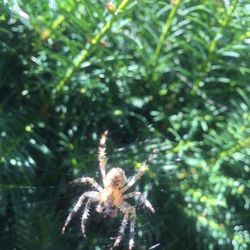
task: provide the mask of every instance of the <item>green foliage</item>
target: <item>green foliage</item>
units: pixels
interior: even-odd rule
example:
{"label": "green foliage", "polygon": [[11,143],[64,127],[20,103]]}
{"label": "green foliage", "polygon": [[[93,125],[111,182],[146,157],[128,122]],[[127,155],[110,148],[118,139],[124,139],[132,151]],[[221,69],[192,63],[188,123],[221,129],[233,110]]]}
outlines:
{"label": "green foliage", "polygon": [[[148,1],[117,0],[112,2],[83,0],[17,1],[10,0],[1,2],[0,27],[1,37],[0,88],[0,168],[0,235],[1,249],[107,249],[112,243],[109,237],[117,235],[119,218],[110,221],[99,216],[91,218],[87,230],[88,240],[82,238],[79,227],[79,215],[64,237],[60,235],[60,230],[73,203],[84,189],[77,190],[66,183],[70,180],[83,175],[97,178],[97,153],[98,139],[104,130],[109,129],[110,133],[108,153],[110,166],[118,164],[123,167],[128,175],[132,175],[152,150],[156,148],[157,152],[146,175],[135,186],[147,195],[156,209],[156,213],[152,216],[139,206],[137,224],[136,249],[147,249],[160,243],[159,249],[249,249],[250,241],[250,92],[249,78],[250,74],[250,20],[249,16],[250,4],[244,0],[220,1]],[[127,237],[122,245],[126,249]]]}

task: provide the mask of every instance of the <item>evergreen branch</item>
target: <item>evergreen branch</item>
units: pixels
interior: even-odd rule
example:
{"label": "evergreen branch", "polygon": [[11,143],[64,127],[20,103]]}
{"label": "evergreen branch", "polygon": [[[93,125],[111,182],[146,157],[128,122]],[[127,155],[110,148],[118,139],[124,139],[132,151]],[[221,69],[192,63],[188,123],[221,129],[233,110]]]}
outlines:
{"label": "evergreen branch", "polygon": [[[249,148],[250,144],[250,136],[246,138],[247,139],[237,141],[237,142],[234,146],[229,149],[222,151],[218,154],[216,158],[212,158],[209,162],[210,162],[209,165],[217,167],[221,164],[221,161],[227,157],[229,157],[235,153],[241,151],[242,149]],[[220,163],[218,166],[217,163]]]}
{"label": "evergreen branch", "polygon": [[238,1],[239,0],[234,0],[234,1],[230,7],[229,7],[225,18],[221,21],[221,25],[219,30],[216,34],[213,39],[210,43],[208,47],[208,54],[207,58],[202,67],[202,72],[203,72],[202,76],[197,79],[192,86],[191,91],[191,95],[198,95],[196,94],[203,96],[205,95],[205,93],[201,93],[200,87],[202,82],[207,75],[211,67],[211,64],[212,58],[217,48],[218,42],[222,36],[221,35],[229,23],[231,17],[233,13],[236,8]]}
{"label": "evergreen branch", "polygon": [[103,27],[90,41],[90,43],[87,43],[85,49],[84,49],[74,58],[72,63],[73,65],[69,68],[67,70],[63,79],[59,81],[59,82],[56,87],[56,92],[60,92],[66,83],[66,82],[70,80],[70,79],[74,73],[80,66],[82,62],[86,60],[86,59],[90,54],[90,50],[92,46],[97,44],[103,36],[111,27],[120,12],[124,11],[130,0],[123,0],[117,8],[109,21],[105,23]]}
{"label": "evergreen branch", "polygon": [[65,21],[65,15],[59,15],[53,22],[50,27],[49,29],[46,29],[42,31],[40,35],[42,40],[45,40],[49,38],[53,32],[55,30],[59,27],[58,26]]}
{"label": "evergreen branch", "polygon": [[19,145],[22,141],[25,135],[21,135],[21,136],[14,140],[14,141],[8,148],[1,157],[0,160],[0,162],[5,162],[6,160],[16,148],[18,148]]}
{"label": "evergreen branch", "polygon": [[[233,233],[228,230],[226,225],[221,223],[219,223],[213,220],[208,218],[204,215],[199,214],[196,212],[185,208],[184,211],[190,216],[195,217],[198,222],[202,225],[207,227],[210,228],[211,231],[216,231],[223,234],[225,238],[226,238],[230,237],[231,239],[236,241],[237,243],[241,245],[243,244],[250,243],[250,241],[248,237],[247,241],[246,238],[242,236],[243,235],[239,232],[235,232]],[[249,233],[248,236],[249,237]]]}
{"label": "evergreen branch", "polygon": [[176,15],[176,14],[181,2],[180,0],[176,0],[167,18],[164,26],[162,31],[158,42],[155,50],[152,56],[150,64],[151,64],[154,68],[157,63],[159,56],[165,41],[169,33],[171,26],[173,20]]}
{"label": "evergreen branch", "polygon": [[227,150],[220,152],[219,157],[221,159],[222,159],[231,155],[235,153],[235,152],[239,152],[241,150],[245,148],[249,148],[250,146],[250,136],[246,138],[246,139],[238,141],[238,143],[233,147]]}

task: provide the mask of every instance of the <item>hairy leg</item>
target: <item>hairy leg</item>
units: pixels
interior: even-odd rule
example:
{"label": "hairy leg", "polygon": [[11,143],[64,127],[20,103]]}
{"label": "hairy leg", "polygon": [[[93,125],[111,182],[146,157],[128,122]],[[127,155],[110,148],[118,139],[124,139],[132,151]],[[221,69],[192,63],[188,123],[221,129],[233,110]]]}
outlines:
{"label": "hairy leg", "polygon": [[138,171],[130,180],[126,186],[125,186],[121,189],[122,193],[123,193],[135,184],[136,181],[143,175],[144,175],[145,172],[148,168],[148,161],[149,163],[152,159],[154,154],[155,154],[155,150],[152,154],[150,154],[147,160],[143,162],[142,166],[141,167]]}
{"label": "hairy leg", "polygon": [[85,225],[89,215],[90,205],[92,200],[90,197],[86,203],[85,207],[81,220],[81,227],[82,233],[84,238],[86,238],[85,229]]}
{"label": "hairy leg", "polygon": [[98,157],[100,170],[102,177],[103,183],[105,186],[105,181],[106,173],[105,169],[106,163],[106,141],[108,133],[108,130],[107,130],[102,134],[99,144],[98,153]]}
{"label": "hairy leg", "polygon": [[62,234],[64,234],[66,228],[69,223],[73,217],[75,215],[82,205],[86,197],[87,198],[92,198],[94,200],[98,200],[98,192],[92,191],[88,191],[90,192],[85,192],[85,193],[81,195],[77,202],[72,211],[68,216],[66,220],[62,229]]}
{"label": "hairy leg", "polygon": [[80,183],[85,184],[89,184],[93,186],[94,188],[100,192],[104,189],[92,178],[88,177],[83,177],[76,179],[68,183],[72,184],[76,184]]}
{"label": "hairy leg", "polygon": [[119,246],[120,243],[124,234],[125,229],[128,222],[129,216],[130,213],[131,215],[130,233],[129,250],[131,250],[134,246],[134,233],[136,213],[134,208],[128,203],[125,201],[121,204],[120,209],[124,214],[124,217],[122,223],[120,227],[118,236],[117,236],[114,244],[111,250],[115,247]]}
{"label": "hairy leg", "polygon": [[[113,247],[115,247],[119,246],[120,243],[124,234],[125,229],[128,221],[129,214],[127,211],[124,215],[124,217],[122,223],[120,227],[118,236],[117,236],[115,241]],[[111,249],[113,249],[112,247]]]}
{"label": "hairy leg", "polygon": [[134,209],[132,213],[131,211],[131,215],[130,228],[130,235],[129,246],[129,250],[131,250],[134,246],[134,242],[135,230],[135,226],[136,214]]}
{"label": "hairy leg", "polygon": [[155,211],[152,205],[149,201],[150,200],[146,199],[142,193],[138,192],[133,192],[126,194],[122,197],[125,199],[133,197],[139,197],[144,205],[153,213],[155,212]]}
{"label": "hairy leg", "polygon": [[148,161],[145,161],[142,166],[138,171],[130,180],[127,184],[127,185],[122,188],[121,191],[123,194],[126,191],[135,184],[136,181],[144,174],[148,167],[147,162]]}

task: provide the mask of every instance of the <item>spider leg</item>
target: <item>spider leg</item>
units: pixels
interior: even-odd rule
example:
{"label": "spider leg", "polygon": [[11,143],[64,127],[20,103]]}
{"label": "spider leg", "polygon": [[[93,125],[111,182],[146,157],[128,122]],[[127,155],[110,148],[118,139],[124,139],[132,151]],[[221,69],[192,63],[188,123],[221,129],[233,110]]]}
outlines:
{"label": "spider leg", "polygon": [[136,214],[134,209],[132,213],[131,211],[131,215],[130,228],[130,235],[129,246],[129,250],[131,250],[134,246],[134,242],[135,230],[135,226]]}
{"label": "spider leg", "polygon": [[106,141],[108,133],[108,130],[107,130],[102,134],[99,144],[98,153],[98,157],[100,170],[102,177],[103,183],[105,186],[105,180],[106,174],[105,170],[106,162]]}
{"label": "spider leg", "polygon": [[90,205],[93,200],[90,197],[86,203],[85,207],[81,220],[81,227],[82,233],[84,238],[87,238],[85,232],[85,225],[89,215]]}
{"label": "spider leg", "polygon": [[124,186],[121,190],[122,194],[123,193],[135,184],[136,181],[143,175],[144,175],[145,172],[148,168],[148,161],[149,163],[152,159],[155,152],[152,153],[154,154],[150,154],[147,160],[144,161],[141,167],[138,171],[130,180],[127,185]]}
{"label": "spider leg", "polygon": [[130,180],[127,184],[127,185],[122,188],[121,191],[123,194],[126,191],[135,184],[135,183],[144,173],[148,167],[147,162],[148,161],[145,161],[142,166],[138,171]]}
{"label": "spider leg", "polygon": [[125,201],[123,201],[120,207],[120,210],[124,213],[124,217],[122,223],[120,227],[118,236],[117,236],[113,246],[111,249],[112,250],[114,246],[115,247],[119,246],[120,243],[124,234],[125,229],[128,222],[129,216],[130,213],[131,215],[130,233],[129,250],[130,250],[133,248],[134,244],[134,231],[136,214],[135,210],[130,204]]}
{"label": "spider leg", "polygon": [[65,222],[61,232],[62,232],[63,235],[64,233],[66,228],[69,223],[73,217],[75,215],[82,205],[85,199],[86,198],[88,197],[94,199],[94,200],[98,200],[98,195],[99,193],[95,191],[88,191],[90,192],[85,192],[85,193],[81,195],[77,202],[72,211],[68,216]]}
{"label": "spider leg", "polygon": [[122,221],[122,223],[120,227],[118,236],[117,236],[113,246],[111,249],[113,249],[113,247],[115,247],[119,246],[120,243],[124,234],[125,229],[128,221],[129,215],[130,214],[126,211],[124,215],[124,217]]}
{"label": "spider leg", "polygon": [[133,192],[126,194],[122,197],[125,199],[133,197],[139,197],[144,205],[153,213],[155,213],[155,210],[152,205],[149,201],[142,193],[138,192]]}
{"label": "spider leg", "polygon": [[77,179],[76,179],[68,183],[70,184],[74,184],[81,183],[86,184],[84,183],[92,185],[94,188],[100,192],[104,189],[92,178],[88,177],[82,177]]}

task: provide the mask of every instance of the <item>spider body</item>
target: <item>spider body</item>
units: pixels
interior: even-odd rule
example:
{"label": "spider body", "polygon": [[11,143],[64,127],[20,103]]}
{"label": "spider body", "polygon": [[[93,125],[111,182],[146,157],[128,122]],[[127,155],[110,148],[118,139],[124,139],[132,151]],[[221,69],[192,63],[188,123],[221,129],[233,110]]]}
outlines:
{"label": "spider body", "polygon": [[106,202],[101,211],[98,212],[101,213],[102,213],[104,217],[108,217],[112,218],[116,217],[118,213],[118,209],[110,202]]}
{"label": "spider body", "polygon": [[120,189],[116,188],[108,187],[107,188],[106,187],[102,193],[100,193],[100,197],[99,199],[101,204],[103,204],[105,206],[111,204],[118,209],[120,205],[121,205],[123,201],[123,197]]}
{"label": "spider body", "polygon": [[83,211],[81,222],[81,229],[84,237],[86,238],[85,230],[85,226],[89,213],[91,202],[97,202],[96,212],[103,214],[106,217],[116,217],[119,211],[123,213],[124,215],[119,231],[119,233],[115,240],[113,247],[119,246],[120,243],[124,234],[125,229],[128,222],[130,219],[130,231],[129,250],[131,250],[134,246],[134,231],[136,215],[135,208],[125,201],[127,198],[136,197],[140,197],[142,203],[154,213],[154,209],[149,201],[139,192],[133,192],[125,194],[125,193],[143,174],[147,168],[147,162],[150,160],[151,156],[144,162],[136,175],[134,175],[128,182],[124,171],[118,167],[110,169],[107,174],[105,169],[106,165],[106,146],[107,130],[102,135],[99,145],[99,152],[98,157],[100,170],[102,177],[103,187],[96,182],[93,178],[87,177],[83,177],[72,181],[71,183],[86,183],[91,185],[97,191],[89,191],[82,194],[78,200],[72,211],[68,216],[62,229],[62,233],[64,234],[66,228],[73,216],[80,208],[87,199],[85,207]]}
{"label": "spider body", "polygon": [[107,174],[106,179],[104,184],[104,188],[103,192],[100,193],[100,202],[105,206],[109,206],[109,204],[117,208],[122,204],[123,200],[123,196],[121,190],[121,188],[125,185],[126,181],[126,177],[124,171],[120,168],[112,168]]}

